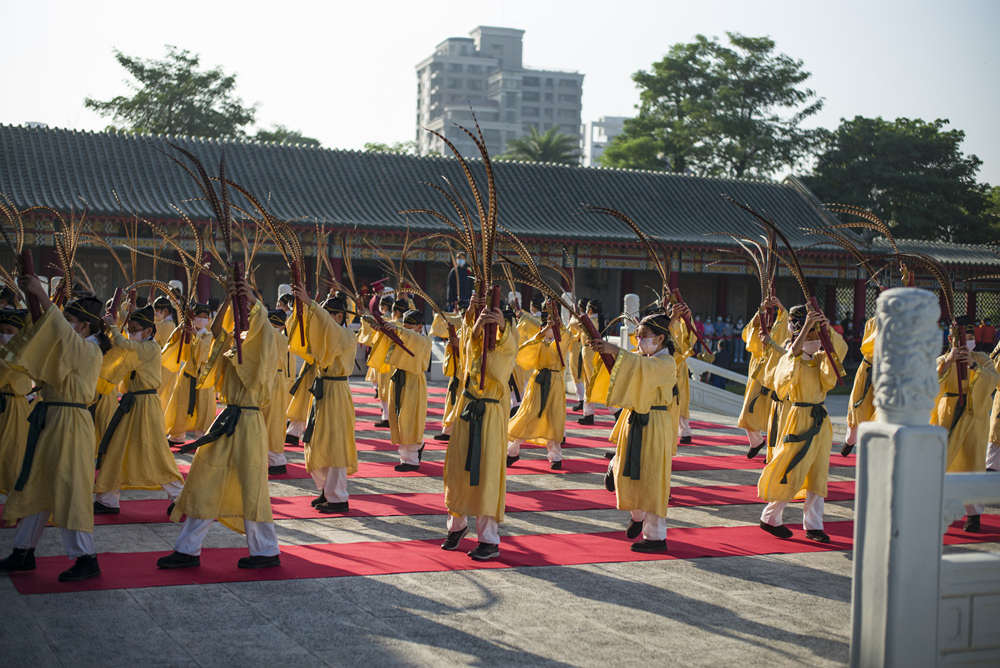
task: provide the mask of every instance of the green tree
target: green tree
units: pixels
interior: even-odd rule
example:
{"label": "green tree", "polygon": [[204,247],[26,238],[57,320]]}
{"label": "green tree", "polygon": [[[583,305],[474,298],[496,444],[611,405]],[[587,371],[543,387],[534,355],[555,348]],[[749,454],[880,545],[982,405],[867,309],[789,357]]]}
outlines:
{"label": "green tree", "polygon": [[805,158],[826,135],[822,129],[803,129],[802,122],[822,109],[822,101],[813,90],[801,86],[812,75],[802,69],[802,61],[774,52],[775,43],[768,37],[749,37],[727,32],[728,46],[698,34],[694,42],[674,44],[662,61],[653,64],[651,70],[639,70],[632,77],[641,91],[637,117],[626,121],[624,132],[613,140],[600,158],[604,166],[690,172],[705,176],[735,177],[766,176]]}
{"label": "green tree", "polygon": [[253,137],[258,141],[273,142],[281,144],[299,144],[315,146],[321,146],[321,142],[314,138],[304,136],[301,132],[295,130],[291,130],[282,125],[278,124],[273,126],[271,130],[260,129]]}
{"label": "green tree", "polygon": [[131,96],[117,96],[105,102],[86,97],[85,106],[114,121],[108,130],[126,129],[135,132],[173,134],[219,138],[246,137],[244,128],[254,122],[256,105],[246,106],[235,93],[236,76],[226,74],[219,68],[203,71],[199,70],[200,56],[167,44],[165,60],[158,60],[134,58],[114,49],[115,58],[136,81],[127,84],[136,92]]}
{"label": "green tree", "polygon": [[412,155],[416,155],[417,143],[413,140],[401,141],[389,144],[378,142],[368,142],[364,144],[364,151],[369,152],[378,152],[399,154]]}
{"label": "green tree", "polygon": [[528,126],[529,133],[522,137],[508,140],[506,152],[497,159],[504,160],[514,160],[575,165],[579,164],[578,141],[574,136],[559,132],[559,125],[555,125],[543,133],[539,133],[537,126]]}
{"label": "green tree", "polygon": [[939,119],[929,123],[919,119],[898,118],[894,121],[858,116],[851,120],[843,119],[817,160],[813,175],[803,180],[822,201],[860,206],[870,210],[892,226],[896,237],[971,243],[978,243],[997,240],[997,219],[990,219],[991,187],[976,182],[976,175],[982,163],[975,155],[965,155],[959,150],[965,136],[961,130],[945,128],[950,121]]}

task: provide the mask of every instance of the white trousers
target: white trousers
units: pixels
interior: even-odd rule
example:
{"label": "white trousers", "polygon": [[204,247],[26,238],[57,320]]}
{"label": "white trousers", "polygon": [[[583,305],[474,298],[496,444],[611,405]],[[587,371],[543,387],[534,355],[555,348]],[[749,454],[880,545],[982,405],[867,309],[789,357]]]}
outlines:
{"label": "white trousers", "polygon": [[[36,547],[51,515],[50,511],[44,511],[20,519],[15,530],[13,547],[20,549],[32,549]],[[67,556],[72,559],[87,555],[96,555],[96,549],[92,532],[89,532],[59,528],[60,533]]]}
{"label": "white trousers", "polygon": [[988,445],[986,457],[986,468],[989,470],[1000,470],[1000,446],[995,443],[989,443]]}
{"label": "white trousers", "polygon": [[745,430],[748,440],[750,447],[756,447],[761,444],[764,440],[764,436],[761,432],[753,430]]}
{"label": "white trousers", "polygon": [[268,450],[268,466],[278,466],[287,464],[287,460],[283,452],[281,453],[275,453]]}
{"label": "white trousers", "polygon": [[422,444],[400,444],[398,447],[398,451],[400,462],[404,464],[419,465],[420,461],[418,452]]}
{"label": "white trousers", "polygon": [[985,509],[985,506],[981,504],[967,504],[964,506],[967,515],[982,515]]}
{"label": "white trousers", "polygon": [[306,421],[290,421],[286,434],[297,438],[301,438],[305,430],[306,425]]}
{"label": "white trousers", "polygon": [[[562,451],[560,442],[552,440],[546,441],[547,457],[548,461],[553,462],[562,460]],[[525,439],[515,439],[509,443],[507,451],[508,456],[515,457],[519,456],[520,447],[524,443]]]}
{"label": "white trousers", "polygon": [[[245,521],[245,534],[248,547],[251,556],[277,556],[280,552],[275,530],[273,523]],[[201,554],[202,544],[214,520],[199,519],[189,517],[184,521],[182,529],[175,543],[174,550],[184,554],[196,556]]]}
{"label": "white trousers", "polygon": [[[499,545],[500,541],[498,530],[498,523],[495,517],[489,516],[476,516],[476,530],[478,541],[484,543]],[[449,514],[447,520],[447,528],[448,532],[460,531],[468,526],[468,518],[465,516],[455,516]]]}
{"label": "white trousers", "polygon": [[576,397],[578,401],[585,401],[586,398],[585,393],[585,384],[582,382],[575,383]]}
{"label": "white trousers", "polygon": [[595,414],[595,403],[585,401],[583,407],[583,416],[591,416]]}
{"label": "white trousers", "polygon": [[311,473],[317,488],[322,491],[328,502],[340,503],[348,501],[349,497],[347,486],[347,479],[346,468],[342,467],[323,467]]}
{"label": "white trousers", "polygon": [[854,446],[857,442],[858,431],[858,427],[854,426],[849,428],[847,434],[845,438],[845,444]]}
{"label": "white trousers", "polygon": [[641,510],[630,511],[632,519],[637,522],[643,522],[643,530],[642,535],[644,539],[657,541],[666,540],[666,518]]}
{"label": "white trousers", "polygon": [[[807,490],[803,508],[803,525],[806,530],[823,530],[823,514],[825,499]],[[783,512],[789,501],[772,501],[767,504],[761,513],[761,521],[768,525],[777,527],[783,525]]]}
{"label": "white trousers", "polygon": [[678,434],[680,437],[691,436],[692,432],[690,427],[688,418],[681,416],[679,418],[679,429]]}
{"label": "white trousers", "polygon": [[381,410],[381,420],[389,420],[389,413],[388,402],[384,400],[380,400]]}
{"label": "white trousers", "polygon": [[[116,508],[120,508],[120,490],[114,490],[95,494],[95,501],[99,502],[106,506]],[[161,486],[166,493],[169,501],[175,501],[182,490],[184,484],[180,481],[171,481]]]}

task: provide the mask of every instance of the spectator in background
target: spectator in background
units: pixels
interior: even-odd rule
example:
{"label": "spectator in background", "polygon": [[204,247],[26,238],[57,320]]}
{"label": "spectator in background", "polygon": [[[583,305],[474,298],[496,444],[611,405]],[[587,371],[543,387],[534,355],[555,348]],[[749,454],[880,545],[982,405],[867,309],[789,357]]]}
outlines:
{"label": "spectator in background", "polygon": [[466,265],[466,258],[464,252],[459,252],[456,257],[455,265],[449,273],[447,279],[446,296],[447,308],[451,311],[456,311],[458,301],[469,301],[472,291],[472,273]]}
{"label": "spectator in background", "polygon": [[[704,323],[702,322],[701,313],[696,313],[693,319],[693,323],[699,337],[704,337]],[[698,353],[702,352],[700,343],[695,343],[695,352]]]}
{"label": "spectator in background", "polygon": [[974,326],[973,331],[974,331],[975,349],[977,351],[981,350],[981,341],[983,324],[980,320],[980,324]]}
{"label": "spectator in background", "polygon": [[746,345],[742,338],[742,334],[745,324],[744,320],[741,316],[737,321],[733,328],[733,348],[734,362],[740,364],[745,363]]}
{"label": "spectator in background", "polygon": [[711,316],[707,316],[704,322],[702,332],[702,336],[706,344],[711,349],[707,352],[713,352],[715,345],[715,328]]}
{"label": "spectator in background", "polygon": [[727,345],[726,346],[729,351],[731,356],[733,348],[732,339],[733,341],[733,330],[732,317],[731,315],[727,315],[723,324],[723,330],[719,341],[725,341]]}
{"label": "spectator in background", "polygon": [[992,324],[991,318],[985,318],[981,328],[981,334],[979,344],[981,347],[980,351],[988,354],[992,352],[996,342],[996,329]]}
{"label": "spectator in background", "polygon": [[[731,366],[731,356],[726,340],[720,340],[713,364],[721,368],[729,369]],[[709,377],[710,384],[725,390],[727,383],[727,379],[714,374]]]}

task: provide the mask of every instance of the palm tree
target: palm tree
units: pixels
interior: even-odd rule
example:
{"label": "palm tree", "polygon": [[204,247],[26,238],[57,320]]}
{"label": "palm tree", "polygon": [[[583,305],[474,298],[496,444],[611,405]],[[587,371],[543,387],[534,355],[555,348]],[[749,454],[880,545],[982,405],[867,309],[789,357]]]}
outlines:
{"label": "palm tree", "polygon": [[559,132],[558,124],[541,134],[536,126],[529,126],[529,134],[517,139],[507,140],[507,150],[499,159],[554,163],[573,165],[579,165],[578,145],[577,141],[573,136]]}

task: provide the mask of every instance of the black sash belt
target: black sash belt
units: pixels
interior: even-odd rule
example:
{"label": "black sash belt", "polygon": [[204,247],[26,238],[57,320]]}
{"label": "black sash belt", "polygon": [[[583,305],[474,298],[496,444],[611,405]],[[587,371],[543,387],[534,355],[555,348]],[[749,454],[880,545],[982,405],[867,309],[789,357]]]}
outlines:
{"label": "black sash belt", "polygon": [[482,442],[483,420],[487,403],[498,404],[498,400],[489,398],[477,397],[466,391],[462,395],[468,400],[460,416],[464,420],[469,422],[469,440],[465,468],[470,474],[470,486],[478,486],[480,481],[480,472],[482,449]]}
{"label": "black sash belt", "polygon": [[186,372],[184,374],[188,379],[189,382],[188,395],[189,402],[187,412],[187,416],[193,416],[195,412],[197,393],[197,379]]}
{"label": "black sash belt", "polygon": [[448,387],[448,403],[452,405],[456,404],[457,398],[457,393],[460,383],[458,375],[452,377]]}
{"label": "black sash belt", "polygon": [[513,373],[508,380],[508,386],[511,392],[513,392],[517,402],[520,403],[522,399],[519,386]]}
{"label": "black sash belt", "polygon": [[870,363],[867,358],[863,358],[863,369],[865,374],[865,378],[862,395],[852,406],[855,409],[859,408],[864,401],[872,387],[872,368]]}
{"label": "black sash belt", "polygon": [[552,369],[543,368],[538,370],[534,380],[534,382],[540,386],[540,402],[538,418],[541,418],[544,413],[551,390]]}
{"label": "black sash belt", "polygon": [[6,411],[8,401],[6,397],[12,397],[21,396],[14,393],[8,392],[0,392],[0,414]]}
{"label": "black sash belt", "polygon": [[88,405],[79,403],[53,402],[38,400],[35,404],[27,419],[29,423],[29,427],[25,452],[22,467],[14,487],[15,492],[23,490],[29,476],[39,437],[45,426],[48,409],[52,407],[67,407],[88,410]]}
{"label": "black sash belt", "polygon": [[292,385],[289,390],[289,394],[293,395],[297,392],[302,381],[305,375],[311,370],[314,365],[311,363],[305,363],[302,368],[299,374],[295,379]]}
{"label": "black sash belt", "polygon": [[680,405],[680,396],[679,387],[676,383],[673,387],[672,392],[675,404]]}
{"label": "black sash belt", "polygon": [[206,444],[214,442],[224,436],[232,437],[239,422],[243,411],[260,411],[259,407],[228,405],[213,422],[206,434],[202,437],[181,447],[179,451],[182,454],[187,454]]}
{"label": "black sash belt", "polygon": [[[968,402],[968,398],[966,394],[966,400],[962,402],[957,402],[955,413],[951,424],[949,428],[949,437],[957,426],[961,418],[964,414]],[[956,393],[945,393],[945,397],[952,398],[956,398],[964,395]]]}
{"label": "black sash belt", "polygon": [[[623,465],[623,475],[633,480],[639,480],[641,471],[642,434],[649,421],[649,413],[640,413],[633,411],[628,417],[629,433]],[[668,411],[668,406],[652,406],[650,410]]]}
{"label": "black sash belt", "polygon": [[390,382],[392,385],[394,391],[395,405],[395,413],[397,418],[399,417],[401,406],[402,391],[406,383],[406,373],[402,368],[397,368],[390,377]]}
{"label": "black sash belt", "polygon": [[759,397],[769,397],[776,398],[775,391],[762,385],[759,391],[751,400],[748,406],[748,412],[752,413],[754,411],[754,407]]}
{"label": "black sash belt", "polygon": [[770,423],[768,429],[768,450],[771,451],[775,447],[780,423],[781,409],[784,403],[777,397],[775,393],[772,393],[773,403]]}
{"label": "black sash belt", "polygon": [[325,394],[324,385],[324,381],[347,381],[349,376],[317,376],[309,390],[314,397],[310,410],[306,427],[301,440],[304,444],[311,442],[311,438],[314,430],[316,415],[316,402],[324,398]]}
{"label": "black sash belt", "polygon": [[583,353],[581,348],[577,355],[577,378],[583,378]]}
{"label": "black sash belt", "polygon": [[152,395],[158,393],[156,388],[134,391],[123,394],[103,436],[99,445],[97,458],[95,469],[100,470],[103,457],[108,449],[111,438],[125,415],[130,413],[134,404],[135,396],[140,395]]}
{"label": "black sash belt", "polygon": [[806,456],[815,437],[819,433],[828,414],[823,403],[813,403],[793,402],[792,407],[810,408],[813,425],[800,435],[790,434],[783,439],[783,443],[792,443],[805,442],[801,449],[791,459],[781,480],[781,484],[787,484],[787,476]]}

